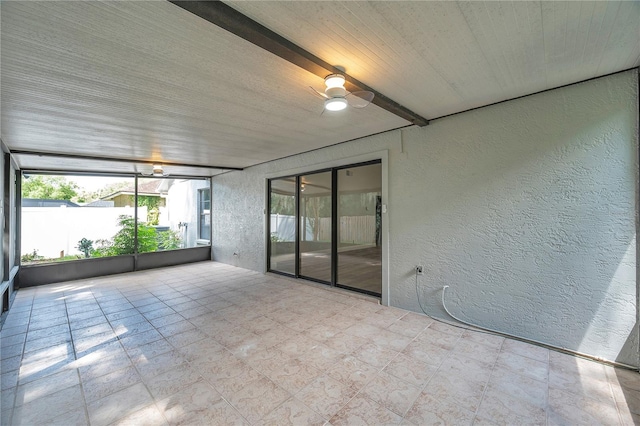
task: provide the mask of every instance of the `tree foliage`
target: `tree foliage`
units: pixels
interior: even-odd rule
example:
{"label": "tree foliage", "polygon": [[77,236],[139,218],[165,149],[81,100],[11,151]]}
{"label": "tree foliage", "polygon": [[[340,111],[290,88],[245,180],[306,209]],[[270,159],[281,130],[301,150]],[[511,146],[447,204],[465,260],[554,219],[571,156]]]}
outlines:
{"label": "tree foliage", "polygon": [[147,223],[151,225],[158,225],[159,221],[160,210],[159,210],[161,198],[157,196],[144,196],[138,195],[138,207],[147,207]]}
{"label": "tree foliage", "polygon": [[[118,224],[121,228],[112,239],[104,240],[97,240],[95,249],[91,253],[92,257],[100,257],[124,255],[134,253],[135,241],[135,221],[133,217],[125,215],[121,215],[118,219]],[[144,222],[138,222],[138,253],[153,252],[160,250],[170,250],[180,248],[181,240],[178,233],[170,230],[157,232],[155,228]]]}
{"label": "tree foliage", "polygon": [[51,176],[33,175],[23,179],[22,186],[22,198],[65,200],[70,200],[77,196],[78,186],[74,183],[61,176]]}
{"label": "tree foliage", "polygon": [[91,253],[93,249],[93,242],[94,241],[83,238],[77,243],[79,244],[75,247],[84,253],[85,258],[89,258]]}
{"label": "tree foliage", "polygon": [[107,185],[99,189],[94,191],[90,191],[82,190],[79,194],[77,198],[78,202],[90,202],[95,201],[107,196],[132,186],[133,184],[130,179],[125,181],[113,183]]}
{"label": "tree foliage", "polygon": [[[118,255],[133,254],[135,245],[135,221],[133,217],[121,214],[118,218],[118,224],[121,228],[115,236],[108,240],[99,240],[96,242],[98,246],[92,253],[93,257],[117,256]],[[138,222],[138,253],[157,251],[158,247],[158,242],[156,230],[144,222]]]}

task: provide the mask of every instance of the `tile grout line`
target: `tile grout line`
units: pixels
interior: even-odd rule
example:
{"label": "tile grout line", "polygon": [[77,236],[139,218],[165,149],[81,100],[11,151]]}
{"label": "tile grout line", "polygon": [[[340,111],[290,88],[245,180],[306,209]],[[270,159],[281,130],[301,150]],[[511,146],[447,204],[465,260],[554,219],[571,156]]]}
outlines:
{"label": "tile grout line", "polygon": [[[88,410],[88,406],[84,390],[84,385],[80,373],[79,368],[75,368],[78,377],[81,393],[83,400],[83,407],[86,421],[88,426],[91,424],[89,415]],[[69,313],[67,303],[67,298],[65,297],[65,310],[67,321],[67,326],[69,329],[69,333],[71,341],[71,346],[73,349],[74,358],[77,362],[78,356],[74,341],[74,337],[70,326],[71,322],[69,317]],[[91,293],[91,294],[95,301],[95,298],[92,291]],[[63,297],[66,296],[66,292],[63,292]]]}
{"label": "tile grout line", "polygon": [[474,418],[473,416],[472,425],[476,422],[478,414],[482,405],[482,403],[488,390],[491,379],[495,371],[496,366],[498,362],[499,356],[506,341],[506,338],[503,338],[502,342],[498,351],[498,355],[495,360],[492,367],[490,372],[489,377],[486,383],[477,407],[474,413]]}

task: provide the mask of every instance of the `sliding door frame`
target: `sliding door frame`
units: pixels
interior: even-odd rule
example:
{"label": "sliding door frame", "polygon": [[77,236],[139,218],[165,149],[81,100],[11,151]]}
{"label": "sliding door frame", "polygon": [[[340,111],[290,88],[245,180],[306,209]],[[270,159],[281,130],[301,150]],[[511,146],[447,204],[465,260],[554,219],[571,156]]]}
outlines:
{"label": "sliding door frame", "polygon": [[[266,272],[312,281],[338,288],[345,289],[381,298],[386,305],[388,299],[385,295],[386,281],[384,275],[385,269],[385,253],[381,254],[383,266],[382,293],[377,293],[344,285],[338,284],[338,235],[339,231],[338,216],[338,171],[351,168],[379,164],[383,170],[383,175],[381,185],[384,195],[386,183],[385,159],[380,158],[336,166],[270,178],[267,179],[267,196],[266,223],[267,247]],[[330,282],[301,274],[300,267],[301,261],[300,257],[301,253],[300,247],[301,233],[301,180],[302,176],[317,174],[331,172],[331,240],[330,257],[331,267]],[[295,178],[295,274],[280,271],[272,269],[271,264],[271,202],[272,180]],[[385,218],[383,217],[381,228],[385,228]]]}

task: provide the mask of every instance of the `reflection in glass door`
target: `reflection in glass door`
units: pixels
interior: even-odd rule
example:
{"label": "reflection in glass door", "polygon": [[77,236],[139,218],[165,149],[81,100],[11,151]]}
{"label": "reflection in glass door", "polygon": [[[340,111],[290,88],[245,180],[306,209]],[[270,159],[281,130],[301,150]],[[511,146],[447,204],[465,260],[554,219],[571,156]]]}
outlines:
{"label": "reflection in glass door", "polygon": [[269,269],[275,271],[295,275],[296,249],[295,251],[296,229],[296,180],[294,176],[289,178],[275,179],[270,182],[270,221],[269,225],[270,237],[270,248]]}
{"label": "reflection in glass door", "polygon": [[269,219],[268,270],[345,288],[373,295],[380,296],[382,291],[382,165],[379,160],[307,174],[269,180]]}
{"label": "reflection in glass door", "polygon": [[337,267],[337,285],[351,288],[378,295],[382,293],[382,253],[381,240],[382,218],[381,214],[382,176],[382,170],[381,163],[337,170],[338,224]]}
{"label": "reflection in glass door", "polygon": [[300,219],[299,234],[300,266],[299,275],[323,282],[331,283],[332,271],[331,243],[332,225],[332,172],[326,172],[304,175],[300,177]]}

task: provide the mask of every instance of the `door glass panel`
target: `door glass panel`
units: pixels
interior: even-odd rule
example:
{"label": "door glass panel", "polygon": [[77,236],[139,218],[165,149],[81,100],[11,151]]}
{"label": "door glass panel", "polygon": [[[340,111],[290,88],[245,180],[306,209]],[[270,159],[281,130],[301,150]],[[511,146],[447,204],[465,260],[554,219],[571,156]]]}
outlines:
{"label": "door glass panel", "polygon": [[271,181],[270,206],[270,221],[269,225],[270,237],[270,270],[277,271],[294,275],[295,271],[295,207],[296,187],[295,178],[276,179]]}
{"label": "door glass panel", "polygon": [[381,236],[382,223],[381,208],[381,163],[338,170],[338,239],[337,284],[366,291],[380,295],[382,287]]}
{"label": "door glass panel", "polygon": [[331,220],[331,171],[300,176],[300,275],[330,283],[331,279],[331,235],[332,231]]}

